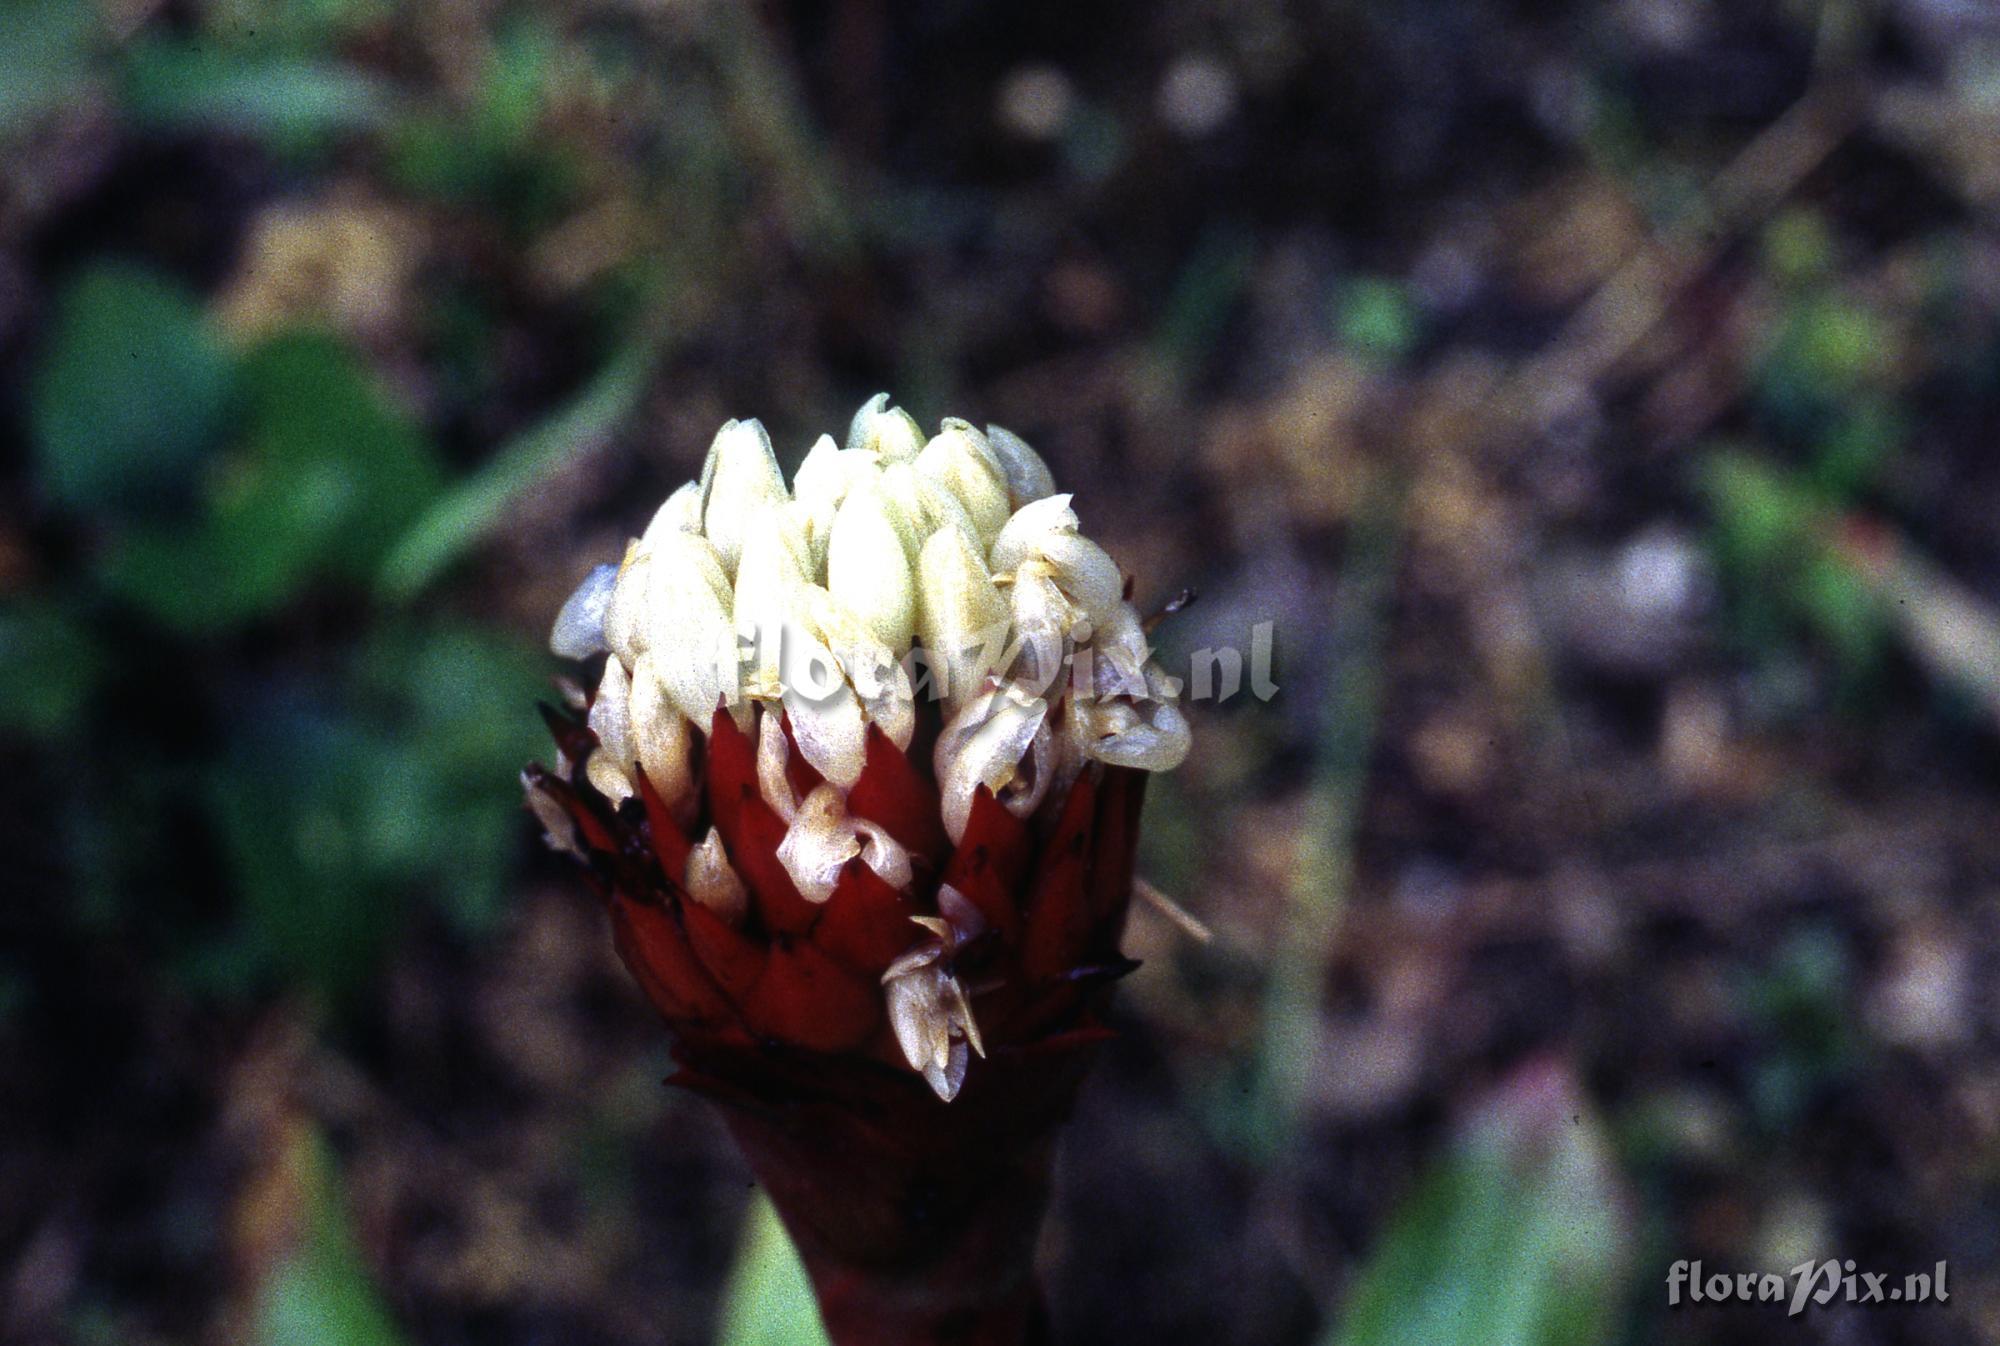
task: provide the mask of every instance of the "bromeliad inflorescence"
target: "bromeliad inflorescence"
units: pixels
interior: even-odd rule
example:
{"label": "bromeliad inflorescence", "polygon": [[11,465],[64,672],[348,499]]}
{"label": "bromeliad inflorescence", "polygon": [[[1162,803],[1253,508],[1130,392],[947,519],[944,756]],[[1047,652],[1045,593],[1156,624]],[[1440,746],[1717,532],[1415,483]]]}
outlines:
{"label": "bromeliad inflorescence", "polygon": [[[1046,1188],[1047,1141],[1072,1096],[1108,985],[1129,966],[1119,954],[1144,775],[1180,763],[1190,736],[1117,564],[1088,537],[1039,456],[1010,432],[949,420],[927,441],[913,418],[878,395],[855,416],[844,448],[822,436],[787,483],[760,424],[730,421],[717,435],[699,479],[673,493],[617,565],[599,566],[561,610],[550,645],[567,659],[604,659],[594,692],[549,715],[560,748],[555,769],[526,772],[527,799],[553,845],[578,857],[608,903],[621,956],[676,1034],[681,1082],[717,1097],[804,1252],[839,1340],[930,1340],[880,1297],[919,1262],[923,1303],[982,1302],[984,1292],[934,1265],[968,1237],[984,1248],[1002,1211],[1031,1238]],[[1020,1340],[1039,1315],[1014,1270],[999,1314],[975,1313],[997,1340]],[[915,1218],[869,1210],[915,1184],[932,1231],[885,1228]],[[873,1189],[850,1190],[856,1169],[874,1174]],[[862,1304],[867,1329],[839,1327]]]}

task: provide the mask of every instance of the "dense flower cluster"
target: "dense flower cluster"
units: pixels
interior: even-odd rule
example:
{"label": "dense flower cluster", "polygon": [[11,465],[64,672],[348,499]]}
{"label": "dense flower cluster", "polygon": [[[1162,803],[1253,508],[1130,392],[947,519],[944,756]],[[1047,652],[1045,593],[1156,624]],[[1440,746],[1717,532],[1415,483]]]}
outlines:
{"label": "dense flower cluster", "polygon": [[[630,903],[619,919],[626,947],[684,938],[698,967],[671,981],[668,1018],[713,1025],[708,987],[756,1034],[823,1049],[866,1049],[850,1032],[869,1018],[844,1006],[843,984],[862,974],[878,979],[877,1005],[903,1058],[944,1099],[954,1098],[983,1042],[975,992],[962,977],[960,951],[999,940],[1017,963],[1028,956],[1021,885],[1065,820],[1085,850],[1104,793],[1137,800],[1136,787],[1100,792],[1099,776],[1171,769],[1187,754],[1189,734],[1116,563],[1088,537],[1039,456],[1010,432],[949,420],[927,441],[911,416],[877,396],[855,415],[844,449],[823,435],[787,483],[762,425],[730,421],[717,435],[699,479],[673,493],[616,566],[599,566],[563,608],[550,643],[559,656],[605,659],[586,718],[553,775],[530,778],[529,799],[554,841],[583,855],[593,820],[568,791],[575,768],[608,808],[599,823],[614,832],[621,808],[641,813],[668,901]],[[1100,862],[1098,905],[1124,913],[1132,823],[1119,819],[1121,882]],[[659,980],[656,947],[633,960]],[[818,997],[809,1009],[766,1002]],[[813,969],[773,967],[805,956]]]}

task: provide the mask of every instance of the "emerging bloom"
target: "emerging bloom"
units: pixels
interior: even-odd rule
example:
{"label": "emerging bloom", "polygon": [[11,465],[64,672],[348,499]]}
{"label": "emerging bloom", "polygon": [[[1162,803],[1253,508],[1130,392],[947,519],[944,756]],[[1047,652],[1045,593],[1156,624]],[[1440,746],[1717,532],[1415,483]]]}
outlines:
{"label": "emerging bloom", "polygon": [[[1016,436],[950,419],[927,443],[910,417],[878,396],[856,415],[844,449],[822,436],[788,484],[758,422],[729,422],[716,437],[699,480],[672,494],[617,566],[599,566],[562,609],[550,641],[559,656],[605,660],[581,733],[567,732],[565,770],[531,777],[530,798],[556,844],[600,838],[623,951],[670,1021],[684,1031],[900,1061],[950,1101],[982,1044],[979,1019],[1040,1021],[1074,1000],[1076,969],[1115,961],[1115,929],[1126,899],[1137,771],[1172,768],[1188,751],[1188,729],[1155,666],[1117,564],[1087,535],[1039,457]],[[992,1008],[966,987],[973,974]]]}
{"label": "emerging bloom", "polygon": [[[830,1325],[841,1340],[921,1340],[921,1334],[840,1332],[835,1298],[860,1294],[842,1268],[909,1237],[868,1213],[908,1183],[959,1193],[957,1225],[909,1256],[937,1257],[1006,1210],[1012,1248],[1039,1218],[1050,1133],[1073,1093],[1108,985],[1131,966],[1119,955],[1144,776],[1180,763],[1190,738],[1116,562],[1090,538],[1041,459],[1015,435],[950,419],[927,441],[912,418],[879,395],[856,414],[843,448],[823,435],[787,483],[761,424],[730,421],[717,435],[699,479],[671,494],[616,566],[599,566],[561,609],[550,643],[560,657],[604,660],[594,693],[575,697],[579,720],[553,713],[557,766],[524,774],[529,804],[553,846],[577,856],[608,903],[619,953],[676,1034],[683,1082],[721,1099],[814,1271]],[[824,1145],[847,1174],[834,1201],[808,1157]],[[854,1189],[856,1165],[874,1172],[876,1187]]]}

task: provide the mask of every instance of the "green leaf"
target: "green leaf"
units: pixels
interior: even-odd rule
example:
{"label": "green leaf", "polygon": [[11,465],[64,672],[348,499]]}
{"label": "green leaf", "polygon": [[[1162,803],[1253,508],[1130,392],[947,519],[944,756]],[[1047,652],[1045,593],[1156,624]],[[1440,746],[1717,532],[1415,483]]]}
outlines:
{"label": "green leaf", "polygon": [[1891,635],[1888,616],[1873,585],[1828,538],[1837,513],[1832,503],[1801,474],[1783,472],[1742,453],[1717,453],[1704,462],[1700,482],[1714,520],[1714,546],[1735,619],[1748,642],[1759,649],[1787,635],[1810,634],[1831,652],[1843,673],[1858,685],[1879,667]]}
{"label": "green leaf", "polygon": [[254,1340],[261,1346],[401,1346],[404,1341],[377,1290],[350,1228],[335,1160],[320,1137],[309,1135],[298,1139],[301,1195],[305,1205],[304,1236],[299,1248],[264,1282],[257,1307]]}
{"label": "green leaf", "polygon": [[223,430],[233,376],[231,360],[188,291],[154,272],[120,262],[93,266],[69,283],[58,300],[50,337],[35,370],[30,389],[30,419],[41,482],[52,498],[75,509],[150,513],[193,497],[197,466]]}
{"label": "green leaf", "polygon": [[1861,400],[1830,426],[1817,447],[1811,467],[1812,481],[1831,500],[1850,503],[1872,488],[1907,437],[1907,427],[1895,404],[1888,398],[1870,396]]}
{"label": "green leaf", "polygon": [[1879,668],[1888,651],[1891,633],[1887,612],[1870,582],[1850,561],[1823,546],[1804,559],[1797,583],[1797,600],[1813,634],[1831,650],[1839,667],[1851,679],[1865,679]]}
{"label": "green leaf", "polygon": [[[251,478],[224,502],[223,515],[238,514],[230,539],[245,547],[256,545],[256,534],[270,522],[289,523],[314,536],[331,531],[324,558],[335,572],[358,581],[371,576],[385,551],[429,505],[442,485],[442,472],[430,445],[412,416],[384,396],[372,372],[354,352],[330,334],[302,331],[275,337],[249,356],[242,374],[250,425]],[[337,523],[329,529],[322,516],[329,513]]]}
{"label": "green leaf", "polygon": [[506,442],[483,467],[448,492],[401,536],[378,574],[377,591],[390,600],[407,600],[425,587],[496,526],[514,501],[539,487],[549,477],[602,444],[633,414],[645,389],[660,345],[660,334],[650,327],[631,340],[575,398],[551,417]]}
{"label": "green leaf", "polygon": [[1809,439],[1821,433],[1826,425],[1858,400],[1877,395],[1887,387],[1898,357],[1895,330],[1874,307],[1835,294],[1814,294],[1791,305],[1775,328],[1775,335],[1760,359],[1754,378],[1755,400],[1764,414],[1789,435]]}
{"label": "green leaf", "polygon": [[1484,1107],[1395,1218],[1355,1284],[1344,1321],[1323,1339],[1330,1346],[1591,1346],[1608,1340],[1634,1241],[1607,1141],[1567,1070],[1539,1063],[1522,1070]]}
{"label": "green leaf", "polygon": [[1767,579],[1773,570],[1792,563],[1808,545],[1825,512],[1825,501],[1790,477],[1745,452],[1725,451],[1713,454],[1702,463],[1699,485],[1714,519],[1719,562],[1729,571],[1752,583]]}
{"label": "green leaf", "polygon": [[240,900],[255,976],[279,979],[316,992],[325,1003],[339,1005],[367,981],[406,912],[402,874],[394,868],[412,833],[426,824],[421,780],[412,778],[419,765],[396,739],[321,703],[262,706],[246,711],[229,755],[211,772],[208,800]]}
{"label": "green leaf", "polygon": [[808,1275],[770,1201],[759,1193],[746,1212],[735,1266],[725,1291],[717,1340],[719,1346],[827,1346],[828,1342]]}
{"label": "green leaf", "polygon": [[1336,323],[1344,345],[1381,364],[1394,364],[1408,354],[1420,338],[1420,315],[1401,284],[1385,277],[1362,277],[1343,285],[1336,301]]}
{"label": "green leaf", "polygon": [[1836,240],[1824,216],[1811,208],[1799,207],[1782,213],[1765,229],[1762,240],[1763,259],[1767,271],[1782,283],[1804,285],[1822,281],[1834,272],[1838,259]]}
{"label": "green leaf", "polygon": [[268,700],[239,708],[228,754],[210,773],[208,800],[242,904],[250,983],[278,978],[310,988],[336,1007],[372,977],[390,940],[409,913],[427,902],[467,935],[489,930],[500,913],[514,867],[531,832],[520,810],[517,772],[544,745],[530,708],[542,683],[542,661],[528,647],[467,627],[394,627],[375,633],[329,685],[283,688]]}
{"label": "green leaf", "polygon": [[64,609],[51,604],[23,604],[0,613],[0,729],[46,739],[66,734],[76,725],[108,666],[108,660],[87,626]]}
{"label": "green leaf", "polygon": [[309,579],[325,573],[358,582],[372,575],[384,551],[439,491],[442,473],[427,439],[411,417],[384,396],[360,358],[333,337],[312,331],[277,336],[248,356],[240,373],[247,433],[242,453],[215,488],[207,517],[198,529],[134,528],[116,541],[104,561],[105,584],[173,629],[200,634],[225,630],[283,607]]}
{"label": "green leaf", "polygon": [[256,136],[285,149],[307,149],[338,133],[374,130],[390,123],[397,102],[384,82],[352,68],[327,61],[200,41],[156,40],[135,48],[127,57],[123,96],[131,120],[142,128],[224,130]]}
{"label": "green leaf", "polygon": [[17,0],[0,4],[0,135],[16,131],[47,111],[80,98],[89,91],[93,49],[101,31],[96,7],[84,0]]}
{"label": "green leaf", "polygon": [[356,697],[412,752],[421,765],[409,778],[421,782],[422,795],[405,806],[404,815],[425,820],[393,861],[460,930],[474,935],[490,929],[498,918],[526,829],[519,805],[517,774],[520,766],[547,748],[538,720],[526,710],[546,690],[545,663],[538,650],[470,627],[447,626],[417,630],[391,627],[370,639],[357,660]]}

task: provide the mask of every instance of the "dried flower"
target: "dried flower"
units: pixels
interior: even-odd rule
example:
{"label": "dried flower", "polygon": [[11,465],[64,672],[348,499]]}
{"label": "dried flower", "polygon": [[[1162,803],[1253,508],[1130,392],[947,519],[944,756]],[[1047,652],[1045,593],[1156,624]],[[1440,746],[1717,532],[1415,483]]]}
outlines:
{"label": "dried flower", "polygon": [[[1129,965],[1118,954],[1145,773],[1178,765],[1190,738],[1115,561],[1089,537],[1040,458],[1015,435],[951,420],[927,442],[911,417],[878,395],[856,414],[843,449],[822,436],[787,485],[768,436],[756,421],[730,422],[717,435],[699,480],[673,493],[617,565],[596,568],[560,612],[549,643],[558,656],[604,660],[581,724],[550,711],[559,768],[525,775],[531,808],[555,846],[579,857],[610,906],[617,946],[633,975],[676,1033],[683,1083],[721,1098],[827,1294],[869,1297],[825,1270],[864,1256],[856,1240],[904,1241],[863,1216],[893,1195],[814,1171],[809,1157],[836,1141],[848,1171],[867,1155],[877,1184],[925,1183],[964,1194],[946,1243],[1002,1211],[1039,1213],[1050,1133],[1072,1096],[1105,990]],[[830,1327],[847,1311],[824,1301]]]}

